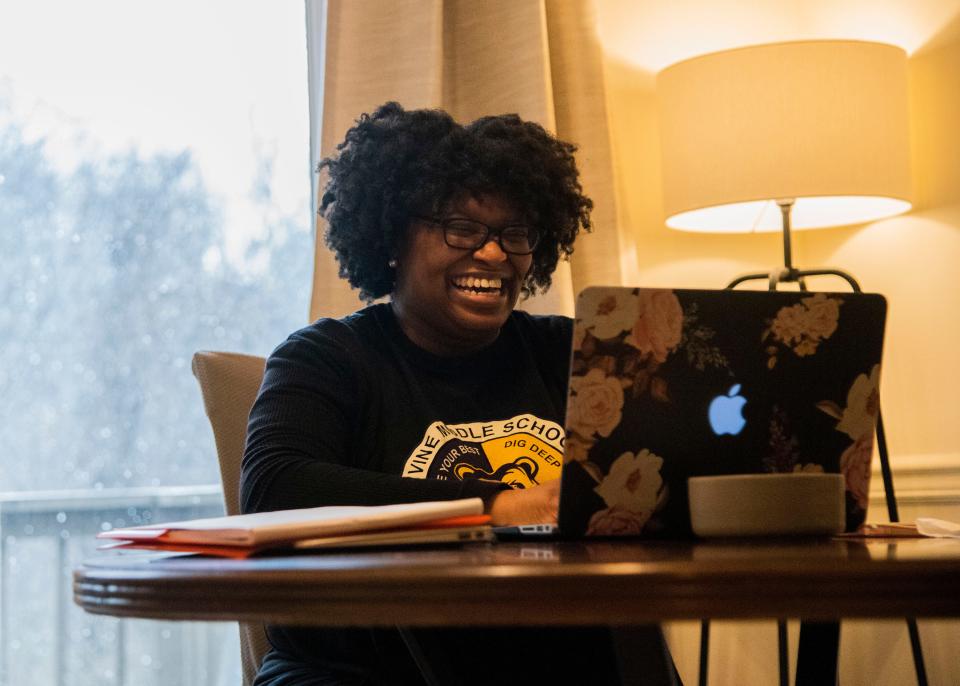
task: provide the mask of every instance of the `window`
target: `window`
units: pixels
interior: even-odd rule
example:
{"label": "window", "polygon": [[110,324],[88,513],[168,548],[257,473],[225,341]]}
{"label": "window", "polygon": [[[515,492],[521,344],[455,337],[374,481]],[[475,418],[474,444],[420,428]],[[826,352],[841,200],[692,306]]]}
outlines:
{"label": "window", "polygon": [[189,361],[199,348],[265,355],[289,333],[307,322],[313,249],[306,39],[303,4],[225,1],[142,3],[101,0],[82,3],[39,1],[0,5],[0,345],[4,359],[0,372],[0,574],[0,684],[67,684],[238,683],[235,626],[129,622],[86,615],[72,604],[69,569],[95,550],[94,533],[112,526],[212,514],[222,510],[215,448]]}

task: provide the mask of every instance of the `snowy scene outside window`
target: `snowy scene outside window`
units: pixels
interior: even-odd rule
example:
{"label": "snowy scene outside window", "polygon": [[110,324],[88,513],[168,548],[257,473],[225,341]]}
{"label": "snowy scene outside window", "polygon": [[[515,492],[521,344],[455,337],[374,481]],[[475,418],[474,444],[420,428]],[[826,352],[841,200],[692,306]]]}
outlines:
{"label": "snowy scene outside window", "polygon": [[307,323],[313,248],[304,5],[296,2],[179,1],[155,3],[96,0],[80,3],[41,0],[0,5],[0,376],[0,626],[0,684],[231,684],[240,682],[235,625],[125,621],[87,615],[72,604],[70,569],[95,551],[95,532],[116,526],[221,513],[216,451],[189,360],[196,350],[225,350],[265,356],[291,331]]}

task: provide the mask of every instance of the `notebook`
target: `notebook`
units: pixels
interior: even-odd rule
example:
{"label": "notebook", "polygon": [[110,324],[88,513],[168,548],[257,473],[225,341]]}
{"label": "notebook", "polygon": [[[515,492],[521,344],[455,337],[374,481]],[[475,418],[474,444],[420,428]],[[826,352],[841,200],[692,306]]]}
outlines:
{"label": "notebook", "polygon": [[489,515],[483,514],[483,503],[478,497],[458,500],[371,506],[330,506],[256,513],[118,528],[98,533],[97,538],[113,541],[109,548],[142,549],[203,553],[241,558],[276,549],[308,549],[364,546],[369,545],[409,545],[486,540],[490,538]]}
{"label": "notebook", "polygon": [[564,537],[616,536],[681,537],[691,536],[686,483],[690,476],[753,473],[810,472],[844,473],[846,485],[847,531],[855,530],[865,519],[875,427],[879,403],[879,378],[886,308],[884,297],[874,294],[590,287],[578,294],[569,385],[558,527]]}

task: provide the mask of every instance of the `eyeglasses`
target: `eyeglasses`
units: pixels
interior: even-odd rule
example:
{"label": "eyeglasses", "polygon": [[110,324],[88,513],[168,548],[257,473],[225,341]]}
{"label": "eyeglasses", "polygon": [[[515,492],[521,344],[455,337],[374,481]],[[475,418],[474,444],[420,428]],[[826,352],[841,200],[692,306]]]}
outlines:
{"label": "eyeglasses", "polygon": [[426,217],[417,218],[442,228],[446,245],[455,248],[469,250],[478,250],[494,236],[499,246],[505,253],[517,255],[531,254],[538,244],[539,236],[535,229],[527,225],[517,224],[495,228],[481,222],[462,218],[450,218],[442,219]]}

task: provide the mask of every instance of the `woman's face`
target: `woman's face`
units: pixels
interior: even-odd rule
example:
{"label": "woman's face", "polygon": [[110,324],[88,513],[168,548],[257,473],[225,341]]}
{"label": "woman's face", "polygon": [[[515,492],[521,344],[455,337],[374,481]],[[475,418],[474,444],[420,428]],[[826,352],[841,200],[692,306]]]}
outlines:
{"label": "woman's face", "polygon": [[[413,218],[397,257],[396,284],[392,297],[394,309],[405,333],[414,343],[435,354],[448,355],[470,352],[493,342],[517,302],[523,281],[532,264],[532,256],[506,254],[493,237],[477,250],[454,248],[446,244],[442,227],[431,222]],[[475,220],[495,228],[523,223],[524,218],[508,203],[496,196],[467,196],[454,203],[441,220],[453,217]],[[485,287],[473,279],[487,279]]]}

